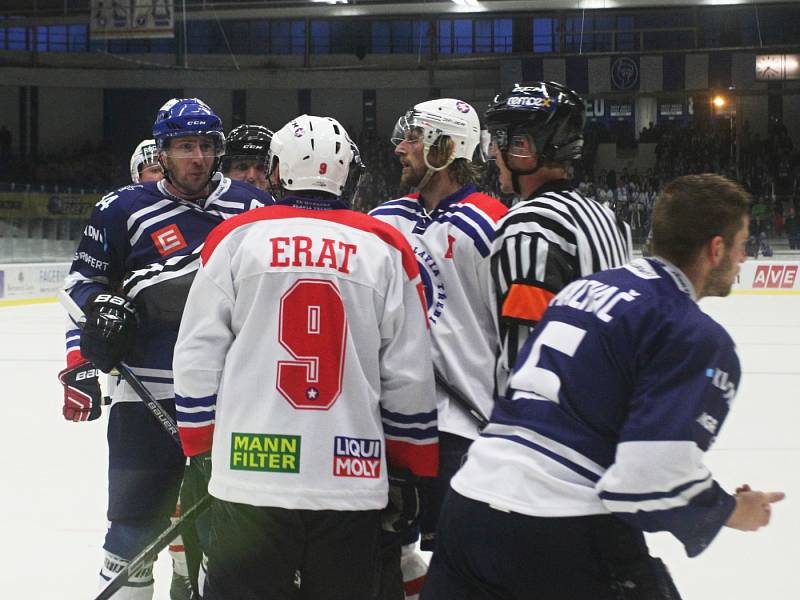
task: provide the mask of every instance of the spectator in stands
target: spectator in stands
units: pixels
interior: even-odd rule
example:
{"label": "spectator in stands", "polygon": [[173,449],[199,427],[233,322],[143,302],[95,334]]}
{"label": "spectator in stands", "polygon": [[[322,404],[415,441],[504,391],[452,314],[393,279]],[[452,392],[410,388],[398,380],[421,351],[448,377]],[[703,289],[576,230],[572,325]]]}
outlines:
{"label": "spectator in stands", "polygon": [[767,232],[771,227],[771,211],[766,198],[760,195],[757,199],[751,210],[751,230],[755,228],[755,230],[750,232],[759,235],[763,232]]}
{"label": "spectator in stands", "polygon": [[585,196],[593,195],[591,191],[591,186],[588,175],[585,175],[583,179],[578,186],[580,193]]}
{"label": "spectator in stands", "polygon": [[789,210],[788,215],[785,220],[784,226],[787,239],[789,243],[789,248],[793,250],[800,250],[800,223],[795,210],[792,206]]}
{"label": "spectator in stands", "polygon": [[612,191],[602,182],[599,186],[599,190],[596,197],[597,201],[606,206],[611,208],[613,204],[614,200],[614,196]]}
{"label": "spectator in stands", "polygon": [[775,196],[780,200],[790,196],[792,192],[793,182],[793,175],[788,154],[782,151],[779,154],[778,163],[776,168],[775,187]]}
{"label": "spectator in stands", "polygon": [[606,179],[605,183],[609,189],[614,190],[617,188],[617,176],[616,172],[613,168],[608,171],[606,175]]}
{"label": "spectator in stands", "polygon": [[0,168],[5,168],[11,160],[12,134],[5,124],[0,127]]}
{"label": "spectator in stands", "polygon": [[656,129],[654,123],[650,121],[648,127],[642,129],[640,133],[639,140],[641,142],[651,142],[655,141],[656,133]]}
{"label": "spectator in stands", "polygon": [[784,233],[785,221],[784,217],[783,204],[782,200],[776,199],[773,209],[772,218],[772,235],[778,238],[783,237]]}
{"label": "spectator in stands", "polygon": [[400,181],[399,162],[394,159],[393,148],[386,140],[379,138],[371,131],[364,131],[357,138],[357,144],[360,150],[363,162],[366,166],[366,173],[362,179],[356,210],[367,212],[376,206],[378,202],[388,197],[394,197],[402,195],[398,186],[394,182]]}
{"label": "spectator in stands", "polygon": [[615,195],[616,203],[624,208],[626,208],[629,202],[629,199],[627,187],[624,183],[620,183],[620,184],[615,191]]}

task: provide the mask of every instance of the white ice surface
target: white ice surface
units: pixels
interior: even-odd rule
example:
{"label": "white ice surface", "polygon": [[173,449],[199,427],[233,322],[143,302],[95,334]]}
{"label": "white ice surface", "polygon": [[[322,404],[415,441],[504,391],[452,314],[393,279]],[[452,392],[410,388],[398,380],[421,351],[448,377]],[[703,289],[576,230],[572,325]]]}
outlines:
{"label": "white ice surface", "polygon": [[[0,598],[12,600],[89,600],[95,595],[105,526],[106,482],[105,418],[89,423],[68,423],[61,418],[61,390],[55,376],[63,365],[63,310],[55,304],[0,308],[0,385],[4,395],[0,419],[0,472],[5,475],[0,494]],[[679,544],[665,533],[649,536],[652,553],[665,559],[685,600],[799,600],[800,592],[800,530],[800,296],[737,296],[703,301],[702,306],[728,329],[738,344],[744,372],[742,387],[715,446],[706,459],[719,482],[730,491],[745,481],[755,489],[785,490],[788,499],[775,506],[772,525],[754,534],[724,529],[707,551],[695,559],[686,558]],[[168,600],[169,557],[162,555],[156,566],[156,600]]]}

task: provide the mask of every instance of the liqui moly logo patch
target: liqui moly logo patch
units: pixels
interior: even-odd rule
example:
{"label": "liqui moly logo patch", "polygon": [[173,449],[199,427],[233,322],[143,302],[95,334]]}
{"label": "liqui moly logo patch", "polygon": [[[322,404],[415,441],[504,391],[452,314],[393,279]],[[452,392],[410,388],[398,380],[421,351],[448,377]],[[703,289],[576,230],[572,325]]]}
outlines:
{"label": "liqui moly logo patch", "polygon": [[374,439],[353,438],[341,436],[336,436],[334,442],[333,471],[334,476],[341,477],[380,478],[381,452],[381,441]]}

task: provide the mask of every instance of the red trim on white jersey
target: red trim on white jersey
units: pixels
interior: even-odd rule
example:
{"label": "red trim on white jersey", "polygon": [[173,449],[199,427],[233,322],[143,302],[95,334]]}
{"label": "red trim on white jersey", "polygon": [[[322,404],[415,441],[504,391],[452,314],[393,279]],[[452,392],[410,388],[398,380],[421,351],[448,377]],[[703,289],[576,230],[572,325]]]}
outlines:
{"label": "red trim on white jersey", "polygon": [[475,192],[465,197],[464,199],[456,203],[457,205],[470,204],[482,211],[496,223],[508,212],[508,208],[497,199],[489,195],[479,192]]}
{"label": "red trim on white jersey", "polygon": [[239,227],[258,221],[295,218],[313,218],[337,223],[374,234],[383,241],[401,252],[403,266],[408,278],[413,279],[419,275],[418,265],[412,250],[404,236],[393,227],[373,217],[350,210],[325,210],[317,211],[284,206],[271,206],[260,208],[243,213],[226,221],[218,226],[209,234],[201,254],[201,262],[205,265],[218,244],[230,233]]}

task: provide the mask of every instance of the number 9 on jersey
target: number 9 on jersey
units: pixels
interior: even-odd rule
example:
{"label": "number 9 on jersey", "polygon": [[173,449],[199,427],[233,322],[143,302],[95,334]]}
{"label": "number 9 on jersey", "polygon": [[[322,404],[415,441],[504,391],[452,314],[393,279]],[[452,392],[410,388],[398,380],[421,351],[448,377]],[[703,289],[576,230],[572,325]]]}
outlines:
{"label": "number 9 on jersey", "polygon": [[281,297],[279,323],[279,342],[291,355],[293,359],[278,361],[277,389],[295,409],[328,410],[334,403],[342,390],[347,331],[347,320],[343,300],[337,287],[333,282],[324,280],[300,279]]}

